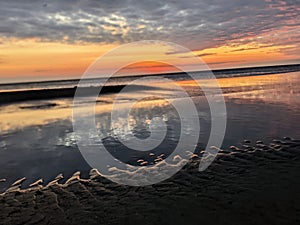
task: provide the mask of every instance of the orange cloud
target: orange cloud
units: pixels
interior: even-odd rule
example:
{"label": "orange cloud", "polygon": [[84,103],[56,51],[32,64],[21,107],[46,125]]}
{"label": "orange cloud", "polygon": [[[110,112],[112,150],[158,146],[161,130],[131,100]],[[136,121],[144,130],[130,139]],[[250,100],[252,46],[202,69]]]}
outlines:
{"label": "orange cloud", "polygon": [[243,66],[268,65],[276,61],[285,60],[292,60],[296,57],[292,55],[287,55],[281,50],[284,49],[292,48],[295,46],[291,45],[273,46],[264,44],[254,43],[249,44],[231,45],[226,45],[214,48],[211,48],[200,51],[194,52],[199,56],[212,68],[236,67]]}
{"label": "orange cloud", "polygon": [[[34,39],[19,39],[13,38],[11,39],[0,39],[0,78],[15,80],[26,79],[37,80],[58,79],[79,78],[93,61],[103,54],[117,46],[112,44],[108,45],[92,44],[73,44],[53,42],[44,42]],[[247,44],[240,43],[230,44],[212,48],[208,48],[200,51],[194,51],[194,53],[203,59],[212,69],[219,68],[241,67],[246,66],[269,65],[275,62],[280,62],[282,60],[295,60],[295,55],[284,53],[289,49],[294,49],[295,45],[289,44],[276,46],[276,45],[262,43],[254,41]],[[112,58],[106,59],[106,68],[100,68],[103,73],[110,68],[112,68],[129,57],[136,59],[138,53],[141,63],[130,65],[119,73],[136,74],[173,72],[178,70],[172,66],[160,63],[161,59],[172,58],[169,52],[170,48],[165,50],[165,55],[159,55],[154,57],[159,62],[149,62],[149,55],[143,55],[143,52],[137,52],[133,49],[128,49],[128,52],[123,52],[123,55],[116,55]],[[174,53],[178,58],[174,57],[174,64],[186,65],[187,70],[194,70],[198,66],[190,64],[189,58],[183,53]],[[154,55],[155,51],[151,54],[151,49],[147,49],[146,53]],[[260,37],[255,38],[260,40]]]}
{"label": "orange cloud", "polygon": [[122,69],[119,73],[132,74],[132,73],[137,74],[155,74],[171,72],[180,71],[178,68],[174,67],[174,66],[159,62],[151,61],[142,61],[144,62],[135,63],[128,66]]}

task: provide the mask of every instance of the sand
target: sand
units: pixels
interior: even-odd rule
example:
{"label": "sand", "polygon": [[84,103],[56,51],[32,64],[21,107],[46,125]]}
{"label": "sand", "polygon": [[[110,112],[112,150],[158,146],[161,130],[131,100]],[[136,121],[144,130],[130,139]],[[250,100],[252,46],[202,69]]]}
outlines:
{"label": "sand", "polygon": [[300,141],[286,138],[281,140],[275,140],[271,143],[265,144],[261,142],[253,143],[246,141],[242,149],[233,146],[220,152],[211,166],[205,172],[198,172],[199,157],[194,156],[188,164],[181,171],[171,178],[161,183],[144,187],[129,187],[116,184],[99,175],[93,170],[89,179],[80,179],[80,173],[76,173],[64,184],[59,183],[63,175],[59,175],[51,183],[42,185],[43,181],[39,180],[31,188],[24,190],[19,190],[19,185],[22,181],[0,196],[1,207],[0,224],[14,225],[21,224],[125,224],[232,224],[270,224],[274,225],[293,224],[300,224]]}
{"label": "sand", "polygon": [[[78,88],[75,86],[71,88],[59,88],[31,90],[27,90],[5,91],[0,91],[0,105],[5,104],[10,104],[15,102],[19,102],[31,100],[43,100],[63,98],[73,98],[77,90],[81,90],[81,96],[94,96],[94,94],[99,92],[100,88],[99,86],[89,87],[82,87]],[[126,85],[111,85],[109,86],[102,86],[100,94],[113,93],[117,93],[121,91]],[[131,91],[135,91],[141,89],[145,89],[150,88],[140,85],[131,85]],[[46,105],[44,108],[56,106],[51,104],[50,106]]]}

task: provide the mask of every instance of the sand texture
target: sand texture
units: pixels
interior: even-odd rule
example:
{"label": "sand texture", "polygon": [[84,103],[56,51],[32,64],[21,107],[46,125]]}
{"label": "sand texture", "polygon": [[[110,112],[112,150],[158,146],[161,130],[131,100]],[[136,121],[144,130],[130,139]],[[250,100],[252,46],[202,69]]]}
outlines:
{"label": "sand texture", "polygon": [[130,187],[118,185],[102,177],[93,170],[90,179],[80,179],[80,173],[75,173],[65,184],[60,184],[61,175],[57,176],[51,183],[43,185],[43,181],[39,180],[26,190],[20,190],[22,179],[18,181],[8,190],[0,196],[1,207],[0,218],[0,224],[12,225],[23,224],[108,224],[173,224],[270,224],[274,225],[293,224],[300,224],[300,141],[287,138],[282,140],[275,140],[271,143],[265,144],[260,142],[254,143],[246,142],[242,149],[233,146],[226,150],[221,151],[211,166],[205,172],[198,172],[199,157],[194,156],[188,164],[181,171],[171,178],[159,184],[143,187]]}

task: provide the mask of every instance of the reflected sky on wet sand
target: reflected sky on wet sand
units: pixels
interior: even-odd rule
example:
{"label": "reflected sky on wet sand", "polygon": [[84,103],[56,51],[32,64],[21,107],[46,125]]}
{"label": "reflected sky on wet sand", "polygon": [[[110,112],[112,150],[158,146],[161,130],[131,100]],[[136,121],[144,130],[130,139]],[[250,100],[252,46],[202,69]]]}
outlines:
{"label": "reflected sky on wet sand", "polygon": [[[83,171],[83,177],[90,168],[85,162],[79,152],[76,145],[76,135],[72,130],[72,98],[46,101],[32,101],[0,106],[0,178],[6,178],[8,182],[0,183],[1,192],[14,181],[24,176],[28,178],[27,184],[39,178],[43,178],[49,181],[59,173],[63,173],[67,176],[78,170]],[[247,77],[225,78],[217,79],[223,90],[227,108],[228,124],[223,146],[238,145],[245,139],[253,140],[264,139],[271,139],[286,136],[291,136],[295,138],[300,138],[300,131],[297,124],[300,119],[300,72],[293,73]],[[166,96],[171,97],[172,93],[167,84],[158,84],[155,90],[146,90],[147,93],[159,97],[146,99],[136,104],[130,118],[130,128],[122,126],[123,121],[118,121],[119,124],[113,124],[115,131],[125,134],[132,131],[140,138],[146,138],[149,131],[149,121],[156,116],[163,118],[167,125],[168,131],[166,138],[162,145],[152,153],[157,155],[162,154],[168,155],[172,150],[177,142],[180,135],[180,122],[178,116],[169,103],[162,99]],[[143,156],[135,152],[124,154],[125,149],[113,138],[109,115],[115,94],[107,94],[100,97],[96,107],[96,126],[99,131],[98,136],[90,138],[96,138],[110,146],[112,153],[133,164]],[[199,143],[196,149],[198,151],[205,148],[205,144],[210,128],[210,114],[208,105],[205,98],[195,86],[195,82],[189,81],[178,81],[191,95],[197,107],[200,119],[201,133]],[[142,94],[138,93],[128,93],[127,98],[118,106],[120,110],[127,105],[133,95]],[[201,84],[209,87],[210,81],[201,81]],[[86,113],[83,103],[82,108],[83,117]]]}

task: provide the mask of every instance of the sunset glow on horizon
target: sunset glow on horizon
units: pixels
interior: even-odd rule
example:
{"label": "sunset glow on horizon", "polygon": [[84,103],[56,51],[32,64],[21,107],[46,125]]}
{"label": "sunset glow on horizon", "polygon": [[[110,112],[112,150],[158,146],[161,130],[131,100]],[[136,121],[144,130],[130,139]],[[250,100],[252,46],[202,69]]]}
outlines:
{"label": "sunset glow on horizon", "polygon": [[[144,20],[134,20],[128,15],[117,14],[120,6],[102,5],[103,9],[109,8],[111,12],[103,12],[99,9],[104,15],[96,17],[94,13],[88,11],[91,6],[84,5],[78,10],[59,2],[48,3],[43,5],[37,5],[37,13],[28,8],[24,11],[30,16],[39,15],[39,19],[24,19],[18,10],[13,10],[13,7],[19,7],[23,10],[21,2],[13,4],[6,3],[1,9],[7,17],[3,18],[0,41],[0,73],[1,83],[31,80],[47,80],[80,78],[89,65],[105,53],[122,44],[141,40],[154,39],[174,42],[190,49],[213,69],[220,69],[238,67],[264,66],[284,64],[295,64],[300,63],[299,53],[300,49],[300,28],[298,11],[299,5],[287,2],[267,0],[260,3],[245,2],[244,5],[237,6],[217,19],[213,17],[206,19],[205,15],[210,15],[203,9],[203,17],[199,18],[199,23],[192,24],[187,27],[177,28],[174,23],[166,24],[157,20],[153,24],[150,15],[147,21],[146,14]],[[145,68],[127,70],[133,74],[173,72],[173,68],[159,65],[145,65]],[[190,65],[183,52],[166,52],[161,58],[167,58],[172,54],[178,55],[178,61],[188,65],[191,71],[194,65]],[[187,10],[183,9],[174,14],[172,19],[180,21],[184,24],[190,21],[185,19]],[[118,57],[107,64],[108,69],[114,67],[122,57],[130,57],[130,51],[127,55]],[[167,12],[177,5],[157,3],[157,7],[163,9]],[[197,29],[198,33],[190,32],[189,29]],[[278,24],[270,25],[275,19]],[[63,10],[58,9],[61,5],[65,6]],[[231,13],[235,14],[236,18],[231,17]],[[80,1],[75,1],[79,4],[84,4]],[[22,23],[26,27],[19,27]],[[209,1],[206,6],[210,8]],[[74,33],[77,26],[79,30]],[[249,13],[253,9],[253,15]],[[220,12],[216,10],[216,15]]]}
{"label": "sunset glow on horizon", "polygon": [[[79,78],[89,66],[93,62],[108,51],[119,45],[91,44],[74,44],[46,42],[42,42],[31,39],[27,40],[16,40],[4,42],[2,41],[0,45],[3,60],[0,64],[0,77],[5,79],[9,78],[16,81],[24,79],[35,80],[60,79],[66,79]],[[284,64],[296,64],[299,60],[296,55],[286,55],[281,48],[290,49],[294,47],[292,45],[280,46],[267,46],[256,44],[242,44],[235,46],[228,46],[226,45],[197,51],[193,51],[195,55],[199,56],[212,69],[220,69],[238,67],[245,67]],[[153,73],[174,72],[174,67],[169,68],[165,66],[162,67],[158,65],[146,63],[144,68],[133,68],[127,71],[133,74]],[[177,53],[179,62],[184,57],[185,53]],[[114,67],[117,61],[112,61],[108,67]],[[162,57],[168,57],[168,52]],[[193,71],[192,65],[190,70]]]}

